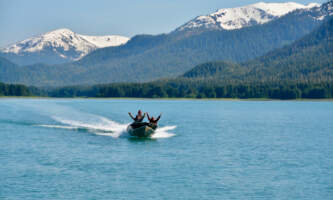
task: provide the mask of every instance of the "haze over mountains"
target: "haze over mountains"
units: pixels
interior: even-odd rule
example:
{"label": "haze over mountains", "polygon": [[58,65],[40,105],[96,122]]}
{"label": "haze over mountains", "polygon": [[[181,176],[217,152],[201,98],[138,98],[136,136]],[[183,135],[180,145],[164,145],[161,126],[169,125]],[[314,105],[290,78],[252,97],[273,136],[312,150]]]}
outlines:
{"label": "haze over mountains", "polygon": [[[313,4],[306,6],[293,3],[281,4],[267,4],[259,3],[242,8],[219,10],[227,16],[231,13],[235,14],[237,9],[242,11],[231,24],[227,20],[223,21],[223,15],[217,20],[219,27],[205,25],[205,20],[199,29],[189,27],[190,22],[172,32],[168,34],[156,35],[139,35],[132,38],[123,45],[98,49],[79,60],[71,63],[56,65],[37,64],[28,66],[9,65],[7,61],[0,61],[0,81],[43,86],[47,85],[54,86],[80,84],[94,84],[99,83],[149,81],[164,77],[175,77],[189,70],[198,64],[210,61],[223,60],[237,62],[244,62],[263,55],[268,52],[294,42],[317,28],[332,15],[332,1],[320,6]],[[228,24],[234,27],[223,28],[223,24]],[[253,14],[244,18],[244,13]],[[266,9],[261,10],[260,6]]]}

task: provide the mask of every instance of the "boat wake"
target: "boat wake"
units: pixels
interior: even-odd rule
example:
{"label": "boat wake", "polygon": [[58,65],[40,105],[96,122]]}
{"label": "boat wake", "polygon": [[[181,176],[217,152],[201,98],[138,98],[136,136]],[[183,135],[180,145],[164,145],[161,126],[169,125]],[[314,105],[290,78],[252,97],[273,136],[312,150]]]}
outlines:
{"label": "boat wake", "polygon": [[177,127],[175,126],[164,126],[166,127],[161,127],[157,128],[155,132],[152,136],[151,138],[167,138],[175,136],[175,134],[168,131],[171,131],[175,129]]}
{"label": "boat wake", "polygon": [[71,130],[85,132],[93,133],[98,135],[109,136],[114,137],[112,138],[117,138],[125,134],[126,132],[126,128],[128,124],[120,124],[106,118],[98,116],[95,116],[88,121],[80,120],[76,120],[66,119],[59,117],[53,116],[52,118],[56,121],[62,124],[60,125],[38,125],[41,127]]}
{"label": "boat wake", "polygon": [[[40,127],[59,129],[64,129],[76,131],[92,133],[97,135],[108,136],[115,138],[124,137],[130,137],[127,132],[126,129],[129,124],[124,124],[118,123],[109,119],[105,117],[100,116],[87,113],[78,112],[78,111],[71,110],[72,115],[65,114],[67,115],[59,115],[59,113],[50,117],[59,124],[48,124],[36,125]],[[152,136],[151,138],[155,139],[162,138],[167,138],[175,136],[175,134],[170,132],[176,128],[176,126],[167,126],[163,127],[159,127]]]}

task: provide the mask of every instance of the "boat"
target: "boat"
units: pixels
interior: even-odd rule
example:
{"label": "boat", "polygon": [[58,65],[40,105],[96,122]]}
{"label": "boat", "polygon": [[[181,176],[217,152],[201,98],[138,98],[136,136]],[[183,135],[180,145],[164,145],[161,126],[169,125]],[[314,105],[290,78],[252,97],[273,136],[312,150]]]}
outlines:
{"label": "boat", "polygon": [[143,122],[135,122],[131,124],[127,127],[127,131],[131,136],[140,137],[145,137],[145,138],[149,137],[154,134],[156,129],[157,129],[157,126],[155,126],[149,123]]}

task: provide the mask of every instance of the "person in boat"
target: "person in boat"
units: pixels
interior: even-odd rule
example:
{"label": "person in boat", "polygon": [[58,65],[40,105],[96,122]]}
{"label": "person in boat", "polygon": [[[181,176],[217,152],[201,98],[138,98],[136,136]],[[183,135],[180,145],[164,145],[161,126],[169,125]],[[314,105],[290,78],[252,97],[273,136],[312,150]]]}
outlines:
{"label": "person in boat", "polygon": [[138,115],[137,113],[136,117],[133,117],[133,116],[130,112],[128,113],[130,117],[135,121],[133,122],[142,122],[146,115],[146,114],[145,112],[143,116],[142,113],[142,111],[140,110],[138,110]]}
{"label": "person in boat", "polygon": [[147,117],[149,121],[149,125],[151,125],[153,127],[157,127],[157,124],[160,119],[162,114],[161,114],[155,119],[154,117],[150,117],[148,113],[146,113],[147,115]]}

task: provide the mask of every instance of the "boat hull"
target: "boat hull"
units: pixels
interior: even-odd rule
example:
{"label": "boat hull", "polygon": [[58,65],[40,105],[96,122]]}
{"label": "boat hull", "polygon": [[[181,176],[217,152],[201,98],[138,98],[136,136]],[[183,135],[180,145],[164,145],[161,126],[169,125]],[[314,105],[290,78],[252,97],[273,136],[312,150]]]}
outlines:
{"label": "boat hull", "polygon": [[132,126],[134,125],[132,124],[127,127],[127,131],[131,136],[140,137],[149,137],[154,134],[156,128],[153,128],[147,124],[143,125],[139,127]]}

